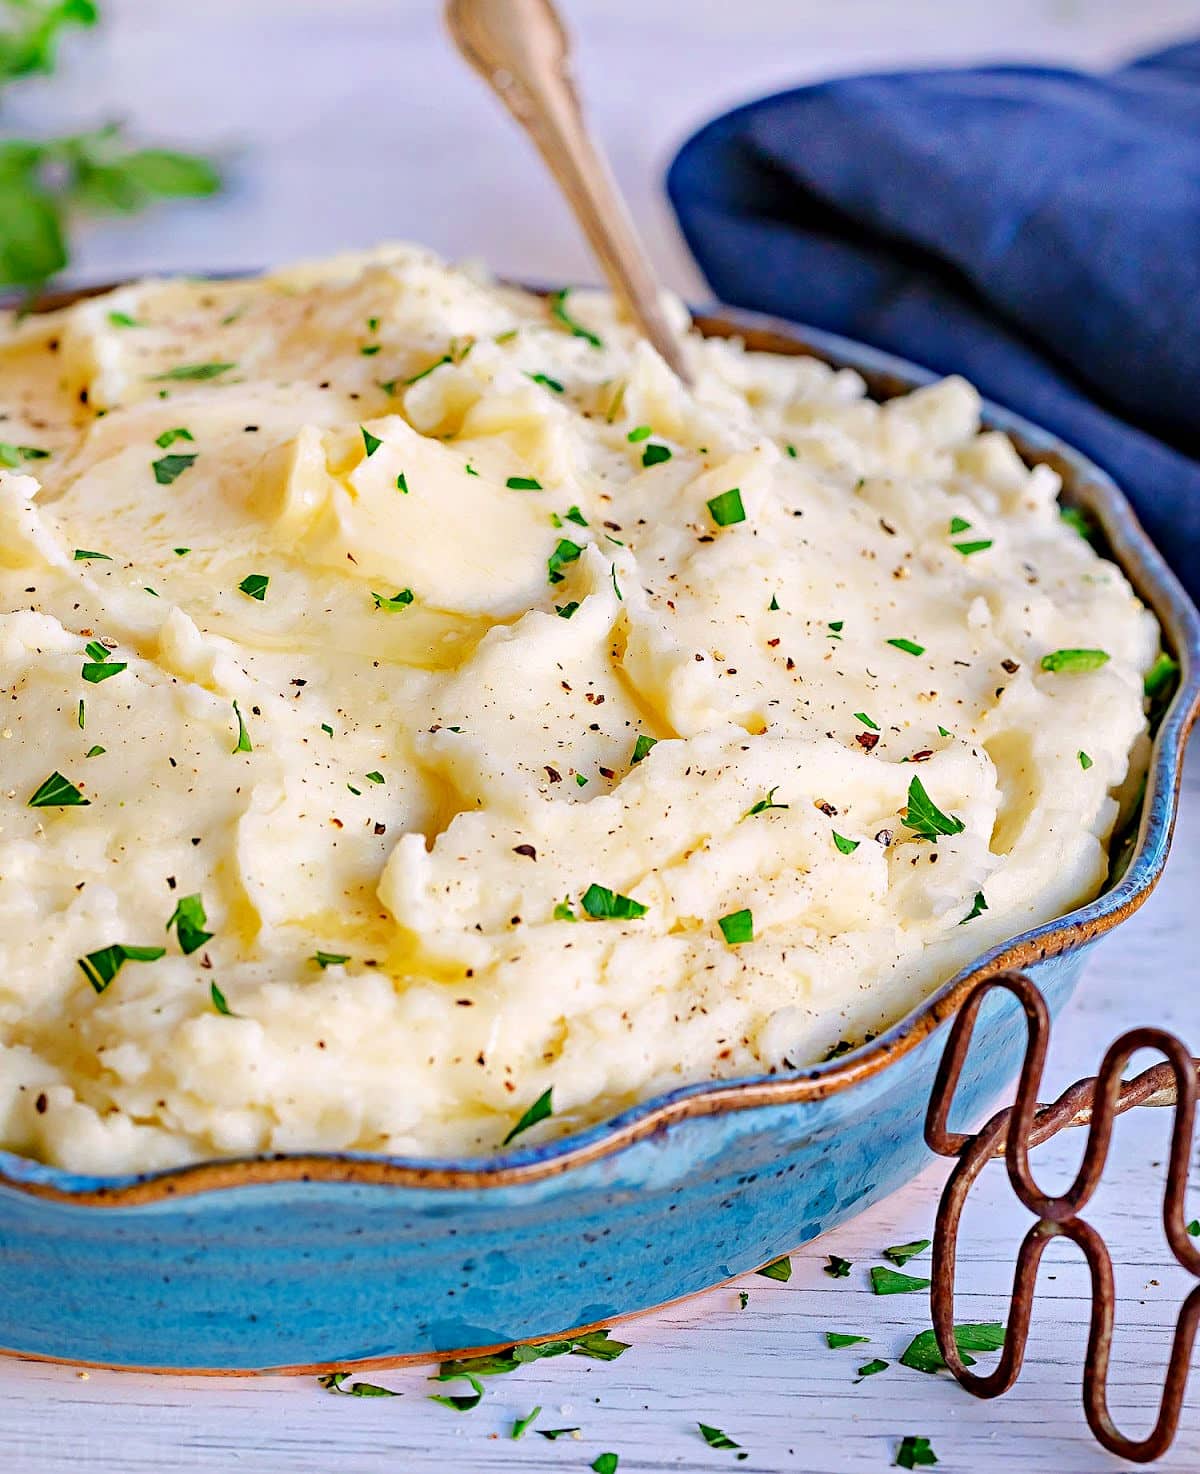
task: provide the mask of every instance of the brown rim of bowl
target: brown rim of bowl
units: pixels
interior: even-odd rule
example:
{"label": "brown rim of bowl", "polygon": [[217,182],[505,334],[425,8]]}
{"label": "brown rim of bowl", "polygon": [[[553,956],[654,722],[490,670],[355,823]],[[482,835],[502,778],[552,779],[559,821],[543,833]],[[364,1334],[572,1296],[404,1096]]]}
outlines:
{"label": "brown rim of bowl", "polygon": [[[493,1166],[487,1157],[461,1164],[346,1153],[285,1153],[206,1161],[113,1180],[112,1185],[74,1188],[9,1175],[0,1166],[0,1186],[32,1196],[83,1206],[128,1207],[206,1192],[285,1182],[347,1183],[443,1190],[498,1188],[547,1179],[614,1154],[683,1121],[730,1112],[822,1100],[878,1075],[956,1014],[970,990],[983,976],[1006,970],[1017,971],[1082,946],[1113,929],[1142,906],[1158,882],[1175,823],[1187,735],[1200,712],[1200,616],[1147,537],[1128,502],[1107,475],[1054,437],[1011,415],[1018,425],[1006,430],[1027,464],[1048,464],[1061,476],[1064,501],[1082,507],[1101,528],[1111,556],[1159,621],[1165,645],[1181,662],[1181,680],[1154,738],[1137,838],[1129,869],[1135,869],[1157,824],[1160,842],[1154,864],[1133,889],[1120,881],[1068,916],[1041,925],[992,950],[847,1059],[784,1077],[720,1081],[688,1087],[656,1104],[652,1098],[611,1120],[517,1155],[525,1159]],[[840,368],[850,359],[866,359],[878,368],[849,363],[865,379],[872,398],[885,400],[942,377],[835,335],[753,313],[722,308],[693,316],[702,335],[742,339],[750,349],[788,355],[811,355]],[[31,304],[31,312],[53,311],[128,284],[117,282],[44,293]],[[96,1180],[24,1159],[37,1171],[88,1182]]]}

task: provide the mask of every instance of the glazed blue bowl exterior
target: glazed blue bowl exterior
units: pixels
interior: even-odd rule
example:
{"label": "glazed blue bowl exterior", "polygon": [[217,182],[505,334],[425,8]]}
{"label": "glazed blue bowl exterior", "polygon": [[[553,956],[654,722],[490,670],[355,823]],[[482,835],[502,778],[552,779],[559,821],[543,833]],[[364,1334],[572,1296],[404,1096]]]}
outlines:
{"label": "glazed blue bowl exterior", "polygon": [[[1031,975],[1056,1014],[1075,989],[1088,947],[1144,901],[1161,872],[1169,845],[1186,734],[1199,700],[1200,619],[1106,476],[1028,423],[993,408],[987,420],[1063,473],[1068,495],[1099,521],[1114,555],[1158,617],[1181,668],[1180,686],[1157,728],[1140,820],[1123,873],[1101,897],[1072,914],[994,949],[873,1042],[834,1062],[790,1075],[685,1087],[572,1137],[482,1160],[400,1159],[353,1153],[262,1157],[124,1178],[87,1178],[0,1152],[0,1347],[25,1354],[127,1367],[206,1370],[310,1369],[487,1348],[589,1326],[691,1294],[759,1265],[831,1229],[912,1178],[932,1159],[923,1141],[924,1112],[951,1020],[976,980],[1008,967]],[[813,330],[725,312],[701,321],[705,331],[745,336],[752,346],[811,353],[862,372],[882,396],[929,381],[929,375],[893,358]],[[1025,1044],[1025,1021],[1011,997],[993,991],[981,1011],[950,1124],[974,1123],[1016,1074]]]}

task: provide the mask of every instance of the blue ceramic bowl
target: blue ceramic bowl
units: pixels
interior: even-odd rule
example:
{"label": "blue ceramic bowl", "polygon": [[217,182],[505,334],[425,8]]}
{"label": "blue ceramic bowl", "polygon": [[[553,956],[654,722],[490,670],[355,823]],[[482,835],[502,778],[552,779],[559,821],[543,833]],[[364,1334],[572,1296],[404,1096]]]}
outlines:
{"label": "blue ceramic bowl", "polygon": [[[1181,668],[1180,683],[1157,728],[1140,817],[1104,894],[1083,908],[991,950],[875,1041],[832,1063],[786,1075],[682,1087],[571,1137],[477,1161],[396,1158],[360,1153],[264,1156],[120,1178],[89,1178],[0,1152],[0,1347],[24,1354],[143,1369],[304,1370],[489,1348],[601,1323],[696,1292],[761,1264],[827,1231],[909,1180],[931,1160],[922,1138],[923,1113],[951,1018],[979,977],[1006,967],[1030,973],[1056,1013],[1075,988],[1087,948],[1144,902],[1161,873],[1171,837],[1186,733],[1200,706],[1200,618],[1109,479],[1068,447],[1016,417],[989,406],[987,423],[1010,433],[1027,459],[1050,462],[1064,476],[1064,499],[1089,512],[1142,598],[1154,610]],[[699,318],[706,333],[744,336],[752,347],[814,354],[862,373],[880,398],[910,389],[934,377],[894,358],[830,335],[744,313]],[[994,993],[983,1004],[955,1115],[977,1117],[1018,1071],[1025,1026],[1012,1000]]]}

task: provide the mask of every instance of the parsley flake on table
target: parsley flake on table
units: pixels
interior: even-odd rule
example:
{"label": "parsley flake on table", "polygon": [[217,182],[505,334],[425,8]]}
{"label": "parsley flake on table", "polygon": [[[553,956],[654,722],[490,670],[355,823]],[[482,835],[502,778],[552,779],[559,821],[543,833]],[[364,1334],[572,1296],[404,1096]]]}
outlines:
{"label": "parsley flake on table", "polygon": [[738,1291],[740,1308],[744,1310],[748,1306],[749,1300],[749,1294],[744,1290]]}
{"label": "parsley flake on table", "polygon": [[936,843],[939,836],[951,836],[963,832],[965,826],[962,820],[939,809],[929,796],[919,777],[914,777],[910,783],[907,795],[907,806],[902,812],[902,822],[917,838]]}
{"label": "parsley flake on table", "polygon": [[850,855],[858,848],[861,842],[848,839],[837,832],[833,830],[832,835],[837,850],[844,855]]}
{"label": "parsley flake on table", "polygon": [[790,1256],[785,1255],[760,1268],[755,1272],[760,1276],[781,1282],[789,1282],[792,1274],[792,1267]]}
{"label": "parsley flake on table", "polygon": [[637,919],[645,915],[648,908],[635,900],[596,883],[591,883],[581,898],[582,909],[594,919],[611,919],[622,920]]}
{"label": "parsley flake on table", "polygon": [[470,1372],[461,1371],[452,1373],[439,1373],[433,1380],[442,1383],[459,1380],[467,1380],[473,1389],[472,1394],[431,1394],[429,1399],[439,1404],[461,1412],[469,1411],[475,1408],[483,1398],[484,1392],[482,1384],[476,1376]]}
{"label": "parsley flake on table", "polygon": [[776,803],[773,796],[778,790],[778,784],[769,790],[765,798],[756,801],[743,815],[743,819],[751,817],[770,810],[787,810],[791,805],[784,803]]}
{"label": "parsley flake on table", "polygon": [[1049,672],[1086,672],[1099,669],[1109,661],[1110,655],[1103,650],[1082,648],[1068,648],[1051,652],[1043,656],[1040,662],[1040,669]]}
{"label": "parsley flake on table", "polygon": [[190,955],[210,940],[213,934],[204,930],[207,918],[201,896],[199,893],[180,898],[167,924],[168,931],[175,927],[180,949],[186,955]]}
{"label": "parsley flake on table", "polygon": [[84,797],[78,788],[56,770],[43,781],[27,801],[29,807],[58,807],[89,806],[90,800]]}
{"label": "parsley flake on table", "polygon": [[642,464],[644,468],[649,468],[657,464],[663,463],[672,459],[672,452],[668,446],[652,441],[645,446],[642,456]]}
{"label": "parsley flake on table", "polygon": [[507,479],[505,484],[508,489],[517,490],[531,490],[538,491],[543,489],[541,483],[535,478],[527,476],[512,476]]}
{"label": "parsley flake on table", "polygon": [[526,376],[536,383],[560,395],[565,393],[565,387],[561,382],[543,373],[527,373]]}
{"label": "parsley flake on table", "polygon": [[981,891],[976,891],[973,901],[972,908],[959,924],[963,926],[989,909],[985,894]]}
{"label": "parsley flake on table", "polygon": [[181,427],[166,430],[156,437],[155,442],[161,449],[167,449],[174,443],[179,440],[194,442],[194,437],[188,429]]}
{"label": "parsley flake on table", "polygon": [[514,1440],[520,1439],[542,1411],[540,1404],[527,1415],[514,1420],[510,1436]]}
{"label": "parsley flake on table", "polygon": [[1192,1219],[1186,1226],[1186,1232],[1191,1236],[1196,1237],[1200,1237],[1200,1219]]}
{"label": "parsley flake on table", "polygon": [[348,1382],[349,1372],[333,1372],[321,1375],[317,1378],[319,1385],[329,1392],[342,1395],[362,1398],[367,1397],[395,1397],[401,1394],[376,1384],[362,1381]]}
{"label": "parsley flake on table", "polygon": [[744,908],[719,918],[718,924],[727,945],[738,945],[755,940],[752,911]]}
{"label": "parsley flake on table", "polygon": [[858,1378],[863,1379],[887,1370],[890,1364],[885,1360],[876,1358],[858,1368]]}
{"label": "parsley flake on table", "polygon": [[552,1094],[553,1086],[544,1091],[524,1113],[502,1141],[502,1147],[508,1145],[519,1135],[553,1114]]}
{"label": "parsley flake on table", "polygon": [[904,1435],[896,1455],[895,1466],[907,1469],[936,1464],[938,1460],[927,1437],[912,1435]]}
{"label": "parsley flake on table", "polygon": [[597,1456],[590,1466],[595,1474],[616,1474],[619,1463],[619,1455],[614,1452],[603,1452]]}
{"label": "parsley flake on table", "polygon": [[830,1349],[839,1349],[856,1344],[869,1342],[870,1338],[866,1335],[846,1333],[826,1332],[825,1337],[827,1345]]}
{"label": "parsley flake on table", "polygon": [[260,574],[250,574],[238,584],[238,589],[250,598],[260,602],[264,602],[270,581],[269,576]]}
{"label": "parsley flake on table", "polygon": [[926,1278],[908,1275],[884,1266],[872,1266],[870,1273],[871,1286],[876,1295],[887,1295],[917,1292],[929,1288],[931,1281]]}
{"label": "parsley flake on table", "polygon": [[570,289],[561,289],[551,293],[548,300],[552,317],[564,326],[575,336],[583,339],[596,349],[602,349],[604,345],[598,336],[575,319],[568,311],[566,305]]}
{"label": "parsley flake on table", "polygon": [[110,555],[95,551],[82,549],[75,549],[73,555],[74,561],[98,560],[105,561],[112,561]]}
{"label": "parsley flake on table", "polygon": [[516,1371],[521,1367],[541,1360],[571,1354],[606,1362],[614,1361],[630,1348],[629,1344],[613,1339],[609,1330],[603,1328],[576,1336],[529,1344],[514,1345],[502,1350],[472,1357],[442,1361],[439,1370],[443,1373],[470,1372],[477,1376],[503,1375]]}
{"label": "parsley flake on table", "polygon": [[582,1430],[579,1426],[550,1429],[539,1429],[535,1430],[541,1436],[549,1441],[555,1441],[563,1437],[580,1438]]}
{"label": "parsley flake on table", "polygon": [[823,1268],[825,1273],[834,1278],[843,1278],[848,1277],[852,1267],[852,1262],[833,1254],[827,1256],[828,1263]]}
{"label": "parsley flake on table", "polygon": [[635,742],[631,760],[631,766],[635,766],[641,763],[659,740],[646,734],[639,734]]}
{"label": "parsley flake on table", "polygon": [[[992,1352],[1004,1349],[1006,1329],[1002,1323],[965,1323],[953,1327],[955,1342],[964,1365],[971,1366],[976,1364],[968,1352]],[[902,1366],[930,1374],[946,1368],[946,1363],[939,1348],[934,1330],[930,1328],[915,1336],[898,1360]]]}
{"label": "parsley flake on table", "polygon": [[208,362],[204,363],[179,365],[156,375],[150,376],[150,382],[178,381],[204,381],[217,378],[236,367],[235,362]]}
{"label": "parsley flake on table", "polygon": [[919,656],[925,653],[925,647],[907,638],[892,638],[885,641],[888,645],[914,656]]}
{"label": "parsley flake on table", "polygon": [[311,959],[323,970],[331,966],[344,964],[350,960],[350,954],[340,954],[318,950]]}
{"label": "parsley flake on table", "polygon": [[230,1008],[222,991],[214,981],[210,985],[210,998],[216,1012],[224,1016],[233,1017],[235,1016]]}
{"label": "parsley flake on table", "polygon": [[731,526],[746,521],[746,515],[742,500],[740,488],[734,487],[707,501],[706,505],[715,524],[719,527]]}
{"label": "parsley flake on table", "polygon": [[169,454],[151,463],[156,482],[160,485],[170,485],[184,472],[190,468],[198,458],[196,453],[190,454]]}
{"label": "parsley flake on table", "polygon": [[392,596],[388,597],[374,591],[371,592],[371,598],[375,609],[387,612],[396,612],[402,610],[414,602],[414,596],[412,590],[407,588],[398,591]]}
{"label": "parsley flake on table", "polygon": [[552,584],[562,582],[565,576],[561,570],[566,566],[578,560],[584,550],[581,546],[568,539],[560,539],[548,560],[548,581]]}
{"label": "parsley flake on table", "polygon": [[631,430],[626,437],[628,442],[635,444],[647,440],[653,433],[651,425],[639,425]]}
{"label": "parsley flake on table", "polygon": [[246,725],[237,701],[233,700],[232,705],[237,724],[237,740],[234,752],[240,752],[251,753],[253,749]]}
{"label": "parsley flake on table", "polygon": [[911,1259],[921,1254],[932,1245],[930,1239],[921,1239],[887,1247],[882,1251],[884,1256],[897,1266],[902,1267]]}
{"label": "parsley flake on table", "polygon": [[145,947],[112,944],[76,960],[78,965],[97,994],[103,994],[126,961],[149,962],[155,961],[166,955],[163,947]]}
{"label": "parsley flake on table", "polygon": [[371,457],[383,442],[381,438],[374,435],[364,427],[360,425],[360,429],[364,445],[366,459]]}
{"label": "parsley flake on table", "polygon": [[[732,1439],[721,1429],[699,1422],[697,1426],[706,1443],[712,1448],[724,1450],[741,1450],[742,1446]],[[746,1458],[744,1451],[738,1457]]]}

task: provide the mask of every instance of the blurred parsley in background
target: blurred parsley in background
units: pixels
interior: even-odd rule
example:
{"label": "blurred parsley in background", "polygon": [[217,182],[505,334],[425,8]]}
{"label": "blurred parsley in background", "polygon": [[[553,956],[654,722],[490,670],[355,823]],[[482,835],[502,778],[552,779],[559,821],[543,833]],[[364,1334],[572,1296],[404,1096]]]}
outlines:
{"label": "blurred parsley in background", "polygon": [[[213,164],[201,157],[159,149],[133,149],[124,141],[117,123],[93,131],[54,139],[0,139],[0,288],[35,290],[69,262],[67,231],[73,215],[89,212],[133,213],[159,198],[210,196],[221,187],[221,177]],[[0,89],[16,79],[54,71],[60,34],[68,27],[92,27],[99,19],[95,0],[0,0]]]}

